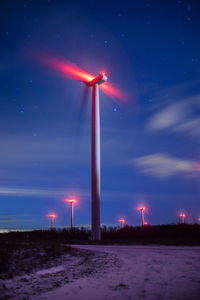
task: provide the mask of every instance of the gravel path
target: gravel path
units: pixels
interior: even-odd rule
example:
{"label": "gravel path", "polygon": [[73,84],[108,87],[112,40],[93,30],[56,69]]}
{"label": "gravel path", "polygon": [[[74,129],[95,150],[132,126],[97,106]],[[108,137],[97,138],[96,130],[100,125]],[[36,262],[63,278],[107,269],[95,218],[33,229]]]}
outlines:
{"label": "gravel path", "polygon": [[96,253],[102,253],[113,260],[107,271],[103,275],[101,271],[88,277],[81,278],[67,285],[65,285],[49,293],[44,294],[42,299],[46,299],[50,300],[56,297],[60,300],[64,299],[77,300],[92,300],[125,299],[153,299],[151,300],[162,299],[196,300],[200,299],[200,247],[181,247],[159,246],[87,246],[73,246],[75,247],[92,251],[96,251]]}

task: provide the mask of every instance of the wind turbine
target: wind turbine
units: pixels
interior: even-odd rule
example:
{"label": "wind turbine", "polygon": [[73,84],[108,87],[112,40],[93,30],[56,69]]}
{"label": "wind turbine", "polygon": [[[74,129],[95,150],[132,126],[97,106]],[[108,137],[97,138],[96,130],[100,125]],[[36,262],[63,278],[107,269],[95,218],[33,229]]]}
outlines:
{"label": "wind turbine", "polygon": [[144,226],[144,221],[145,223],[144,218],[144,212],[146,209],[146,207],[137,207],[137,211],[138,209],[141,213],[141,226]]}
{"label": "wind turbine", "polygon": [[52,214],[48,214],[48,216],[50,219],[51,226],[51,230],[53,230],[54,226],[54,219],[56,218],[56,214],[54,213],[50,213]]}
{"label": "wind turbine", "polygon": [[124,218],[120,218],[119,220],[118,218],[118,222],[121,224],[121,228],[123,228],[125,224],[126,220]]}
{"label": "wind turbine", "polygon": [[77,201],[74,199],[65,199],[64,201],[69,203],[70,204],[71,216],[71,229],[73,229],[73,228],[74,220],[73,222],[74,216],[74,205]]}
{"label": "wind turbine", "polygon": [[181,213],[178,215],[179,217],[182,225],[183,224],[185,223],[185,218],[187,217],[185,213]]}
{"label": "wind turbine", "polygon": [[101,89],[112,98],[117,98],[121,100],[127,100],[127,96],[118,89],[113,85],[106,83],[107,79],[106,73],[102,72],[96,77],[86,72],[79,68],[75,65],[68,61],[62,59],[58,59],[45,55],[40,55],[36,57],[44,64],[56,71],[60,73],[62,76],[77,80],[85,83],[87,86],[92,88],[92,118],[91,127],[92,127],[91,134],[91,196],[92,232],[92,240],[100,240],[101,238],[100,206],[100,120],[99,97],[99,88]]}

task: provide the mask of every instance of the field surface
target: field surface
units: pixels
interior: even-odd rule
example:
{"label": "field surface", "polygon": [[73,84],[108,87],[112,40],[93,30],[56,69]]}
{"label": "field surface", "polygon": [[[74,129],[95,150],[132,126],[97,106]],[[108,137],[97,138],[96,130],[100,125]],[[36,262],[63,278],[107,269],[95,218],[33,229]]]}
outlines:
{"label": "field surface", "polygon": [[[39,299],[79,300],[92,299],[100,300],[117,299],[149,299],[153,300],[160,299],[174,299],[195,300],[200,299],[200,247],[152,246],[110,246],[80,245],[75,247],[91,251],[96,254],[92,258],[94,269],[95,259],[98,261],[98,266],[94,273],[91,269],[91,274],[85,274],[84,276],[51,291],[40,295]],[[102,263],[99,262],[102,258]]]}
{"label": "field surface", "polygon": [[50,242],[32,242],[24,241],[15,243],[11,240],[1,244],[0,283],[0,299],[35,300],[88,300],[131,299],[138,300],[142,299],[151,300],[161,299],[200,300],[200,247],[182,246],[128,246],[114,245],[110,246],[96,245],[74,245],[71,247],[56,241]]}

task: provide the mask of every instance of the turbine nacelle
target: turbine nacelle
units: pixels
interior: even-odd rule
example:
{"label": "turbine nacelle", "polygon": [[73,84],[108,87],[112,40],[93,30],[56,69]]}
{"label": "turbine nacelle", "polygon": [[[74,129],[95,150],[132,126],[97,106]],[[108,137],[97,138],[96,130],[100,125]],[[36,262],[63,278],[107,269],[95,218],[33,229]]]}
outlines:
{"label": "turbine nacelle", "polygon": [[102,72],[98,75],[100,76],[98,76],[87,83],[88,86],[92,86],[96,84],[100,85],[101,84],[107,81],[108,78],[107,77],[104,72]]}

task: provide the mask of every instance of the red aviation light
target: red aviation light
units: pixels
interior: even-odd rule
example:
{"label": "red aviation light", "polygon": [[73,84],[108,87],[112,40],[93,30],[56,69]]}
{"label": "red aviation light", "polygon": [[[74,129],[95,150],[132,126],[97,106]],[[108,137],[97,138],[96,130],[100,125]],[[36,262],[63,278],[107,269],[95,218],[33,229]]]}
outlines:
{"label": "red aviation light", "polygon": [[53,219],[57,217],[56,214],[48,214],[48,218],[49,217]]}
{"label": "red aviation light", "polygon": [[186,218],[186,214],[185,213],[181,213],[180,215],[179,213],[179,217]]}
{"label": "red aviation light", "polygon": [[105,82],[106,80],[107,82],[107,77],[104,73],[100,73],[99,75],[87,83],[89,85],[87,86],[92,86],[96,84],[100,85],[101,84]]}
{"label": "red aviation light", "polygon": [[74,199],[66,199],[63,201],[70,203],[76,203],[78,201]]}
{"label": "red aviation light", "polygon": [[122,218],[118,220],[118,222],[123,223],[125,223],[125,219],[123,218]]}
{"label": "red aviation light", "polygon": [[137,207],[136,209],[141,211],[145,211],[146,209],[146,207]]}

